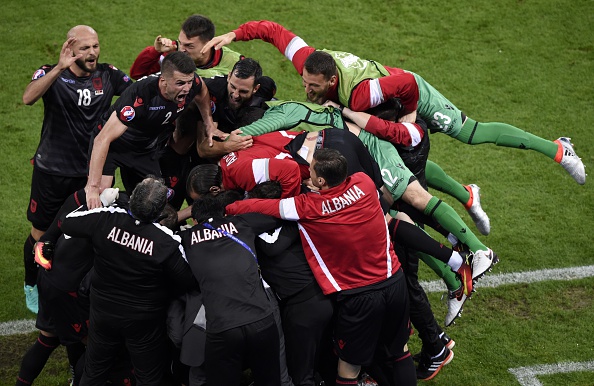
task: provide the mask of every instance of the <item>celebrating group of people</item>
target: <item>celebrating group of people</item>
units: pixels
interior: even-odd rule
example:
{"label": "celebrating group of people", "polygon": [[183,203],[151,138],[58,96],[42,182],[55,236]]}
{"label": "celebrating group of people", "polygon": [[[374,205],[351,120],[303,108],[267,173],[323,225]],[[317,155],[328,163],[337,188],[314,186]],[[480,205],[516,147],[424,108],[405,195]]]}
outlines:
{"label": "celebrating group of people", "polygon": [[[176,41],[159,35],[135,60],[128,75],[109,64],[99,63],[100,45],[96,31],[82,24],[69,30],[57,64],[40,66],[25,90],[22,101],[30,106],[42,97],[45,108],[40,144],[34,156],[30,203],[26,214],[33,226],[24,246],[26,307],[37,314],[39,337],[23,358],[16,385],[31,385],[56,346],[65,345],[75,385],[130,384],[239,385],[246,368],[256,385],[354,385],[358,384],[409,385],[435,377],[453,358],[454,341],[442,330],[418,281],[418,259],[425,261],[448,286],[448,309],[444,325],[449,326],[458,318],[476,283],[500,258],[481,242],[451,206],[428,192],[428,187],[450,194],[464,206],[481,234],[490,234],[490,220],[480,205],[479,186],[457,183],[436,163],[429,161],[429,132],[443,133],[468,144],[493,143],[500,146],[536,151],[559,163],[580,184],[585,184],[585,167],[566,136],[551,142],[505,123],[473,121],[419,75],[344,52],[314,49],[292,32],[272,21],[251,21],[226,34],[215,37],[214,23],[200,14],[186,18]],[[271,43],[290,60],[302,78],[307,101],[283,101],[272,77],[263,75],[259,62],[226,48],[229,43],[256,39]],[[422,341],[421,353],[410,355],[407,344],[413,326]],[[430,226],[453,243],[450,249],[428,236],[422,228]],[[124,190],[113,189],[114,175],[119,168]]]}

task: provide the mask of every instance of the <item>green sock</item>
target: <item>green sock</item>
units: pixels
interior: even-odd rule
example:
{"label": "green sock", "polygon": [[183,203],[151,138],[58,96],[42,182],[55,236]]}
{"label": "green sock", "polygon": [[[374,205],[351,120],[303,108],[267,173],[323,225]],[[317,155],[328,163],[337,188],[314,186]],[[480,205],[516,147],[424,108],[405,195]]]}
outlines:
{"label": "green sock", "polygon": [[445,229],[456,236],[460,241],[468,246],[472,252],[479,250],[489,250],[474,234],[467,226],[451,206],[435,197],[432,197],[424,210],[424,214],[430,216],[434,219]]}
{"label": "green sock", "polygon": [[457,276],[447,264],[437,259],[430,255],[421,252],[417,252],[420,259],[432,269],[445,283],[449,291],[453,291],[457,290],[462,284]]}
{"label": "green sock", "polygon": [[437,164],[429,160],[427,160],[425,171],[426,180],[429,187],[445,193],[457,199],[461,204],[466,205],[470,198],[470,194],[463,185],[458,182],[445,173],[445,171]]}
{"label": "green sock", "polygon": [[512,147],[513,148],[534,150],[543,154],[554,160],[559,147],[556,143],[542,138],[505,123],[491,122],[486,123],[480,122],[476,122],[468,117],[460,132],[455,138],[463,142],[471,144],[494,143],[498,146]]}

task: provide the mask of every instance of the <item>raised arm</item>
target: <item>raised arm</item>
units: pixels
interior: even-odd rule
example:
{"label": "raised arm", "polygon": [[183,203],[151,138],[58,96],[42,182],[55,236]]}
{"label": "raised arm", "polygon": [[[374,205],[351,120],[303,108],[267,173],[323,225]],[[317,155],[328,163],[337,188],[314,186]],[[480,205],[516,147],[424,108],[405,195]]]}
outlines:
{"label": "raised arm", "polygon": [[111,115],[103,128],[95,138],[93,144],[89,166],[89,174],[87,183],[85,187],[87,207],[92,209],[101,207],[101,202],[99,197],[103,170],[109,149],[111,143],[122,135],[127,130],[127,126],[120,122],[115,111]]}
{"label": "raised arm", "polygon": [[67,39],[67,41],[63,43],[58,64],[52,69],[48,73],[40,74],[37,71],[32,81],[27,85],[22,98],[24,104],[29,105],[33,105],[37,100],[43,96],[63,71],[67,69],[77,60],[82,57],[82,53],[75,56],[72,55],[72,47],[76,40],[75,36]]}
{"label": "raised arm", "polygon": [[143,77],[156,73],[160,71],[160,61],[161,55],[165,54],[168,52],[177,50],[177,45],[175,41],[158,35],[155,39],[154,45],[146,47],[137,57],[131,67],[130,71],[130,75],[133,79],[137,80]]}
{"label": "raised arm", "polygon": [[226,34],[218,36],[214,38],[204,46],[201,52],[206,53],[211,48],[219,49],[235,40],[238,41],[246,41],[259,39],[272,44],[288,59],[292,61],[297,71],[302,75],[304,60],[316,49],[309,46],[299,37],[279,24],[271,21],[264,20],[262,21],[251,21],[241,25],[235,30]]}

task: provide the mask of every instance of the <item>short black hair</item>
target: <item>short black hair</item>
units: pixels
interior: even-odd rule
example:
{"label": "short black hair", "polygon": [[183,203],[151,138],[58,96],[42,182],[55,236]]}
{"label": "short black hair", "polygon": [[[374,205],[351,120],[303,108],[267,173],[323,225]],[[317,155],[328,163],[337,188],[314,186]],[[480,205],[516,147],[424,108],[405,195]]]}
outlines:
{"label": "short black hair", "polygon": [[202,196],[193,203],[192,208],[192,218],[199,223],[207,221],[211,218],[219,218],[224,217],[226,206],[238,200],[242,199],[242,195],[238,192],[234,190],[230,190],[219,193],[217,196],[208,195]]}
{"label": "short black hair", "polygon": [[256,185],[248,194],[248,198],[273,199],[277,198],[281,198],[282,193],[282,189],[281,185],[279,181],[266,181]]}
{"label": "short black hair", "polygon": [[240,79],[247,79],[254,76],[254,86],[260,83],[260,80],[262,76],[262,69],[258,61],[251,58],[243,58],[236,62],[231,72],[233,75]]}
{"label": "short black hair", "polygon": [[333,57],[329,54],[327,52],[316,50],[307,57],[304,64],[304,69],[309,73],[315,75],[321,74],[324,76],[325,80],[329,80],[332,76],[337,75],[337,68],[336,63]]}
{"label": "short black hair", "polygon": [[214,186],[220,187],[222,183],[222,170],[217,164],[202,164],[194,167],[189,173],[186,185],[186,189],[187,193],[193,192],[201,196],[210,194],[210,188]]}
{"label": "short black hair", "polygon": [[182,52],[176,51],[166,55],[161,64],[161,74],[165,76],[171,76],[175,70],[184,74],[193,74],[196,70],[196,65],[192,59],[186,54]]}
{"label": "short black hair", "polygon": [[149,177],[137,184],[130,197],[129,203],[130,211],[134,218],[146,223],[152,223],[160,216],[167,203],[167,187],[159,180]]}
{"label": "short black hair", "polygon": [[194,14],[186,19],[182,25],[181,29],[188,38],[198,37],[201,41],[206,42],[210,41],[215,35],[215,27],[212,21],[206,17],[198,14]]}
{"label": "short black hair", "polygon": [[239,109],[237,113],[236,120],[236,128],[240,128],[248,125],[262,118],[266,110],[264,108],[256,106],[246,106]]}
{"label": "short black hair", "polygon": [[367,114],[373,115],[381,119],[395,122],[402,109],[402,105],[399,98],[391,98],[381,104],[366,111]]}
{"label": "short black hair", "polygon": [[348,166],[346,158],[336,149],[324,148],[316,151],[313,155],[313,159],[316,161],[313,168],[317,176],[325,179],[328,186],[333,187],[342,183],[347,177]]}

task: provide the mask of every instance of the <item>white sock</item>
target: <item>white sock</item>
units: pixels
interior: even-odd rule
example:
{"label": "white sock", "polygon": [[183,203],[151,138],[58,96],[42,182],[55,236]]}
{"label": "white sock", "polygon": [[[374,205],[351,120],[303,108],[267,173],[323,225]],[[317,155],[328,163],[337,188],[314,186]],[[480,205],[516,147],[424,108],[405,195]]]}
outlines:
{"label": "white sock", "polygon": [[461,266],[463,262],[463,259],[461,255],[456,251],[452,251],[452,254],[448,262],[448,264],[454,272],[458,271],[458,270]]}

